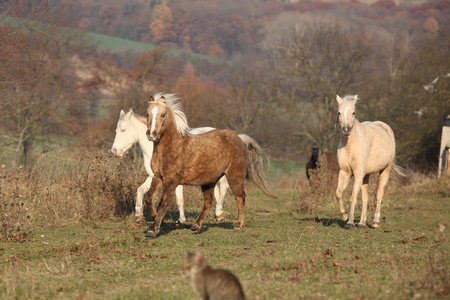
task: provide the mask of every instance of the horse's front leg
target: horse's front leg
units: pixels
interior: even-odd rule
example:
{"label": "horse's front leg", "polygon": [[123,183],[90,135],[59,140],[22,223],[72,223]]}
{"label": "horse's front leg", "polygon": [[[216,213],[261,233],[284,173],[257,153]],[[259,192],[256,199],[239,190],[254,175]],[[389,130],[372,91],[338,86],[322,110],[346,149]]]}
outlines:
{"label": "horse's front leg", "polygon": [[368,202],[369,194],[369,179],[370,175],[365,175],[367,176],[364,176],[362,185],[361,189],[362,197],[362,212],[360,222],[358,225],[358,228],[364,228],[366,227],[367,213]]}
{"label": "horse's front leg", "polygon": [[[144,195],[148,192],[151,186],[152,180],[152,176],[148,176],[144,183],[138,188],[137,193],[135,209],[135,215],[137,222],[141,221],[144,217],[143,212],[143,199]],[[153,203],[150,204],[153,206]],[[153,210],[155,210],[154,207]]]}
{"label": "horse's front leg", "polygon": [[162,187],[163,187],[161,178],[157,177],[153,177],[151,184],[150,189],[145,198],[145,202],[151,217],[154,220],[156,216],[156,210],[154,206],[154,201],[156,197],[160,194]]}
{"label": "horse's front leg", "polygon": [[355,227],[354,222],[354,216],[355,208],[357,201],[358,195],[362,185],[364,175],[362,171],[358,171],[354,173],[354,179],[355,177],[351,198],[351,202],[349,215],[347,225],[346,223],[346,228],[353,228]]}
{"label": "horse's front leg", "polygon": [[160,201],[157,209],[156,216],[154,219],[155,220],[152,226],[145,235],[147,237],[152,237],[152,238],[156,237],[158,232],[159,232],[162,221],[168,209],[168,205],[173,197],[175,193],[176,184],[165,182],[163,188],[163,193],[161,201]]}
{"label": "horse's front leg", "polygon": [[176,202],[179,210],[179,214],[180,216],[178,221],[176,222],[179,224],[184,224],[186,221],[184,209],[184,202],[183,189],[182,185],[178,185],[175,190]]}
{"label": "horse's front leg", "polygon": [[201,186],[203,195],[204,205],[202,210],[200,214],[194,224],[192,225],[191,230],[197,231],[201,229],[204,220],[212,205],[212,201],[213,197],[215,184],[210,184],[212,185],[207,185]]}
{"label": "horse's front leg", "polygon": [[346,172],[341,169],[339,173],[338,185],[337,186],[336,193],[336,197],[341,215],[342,220],[343,222],[347,222],[348,220],[348,216],[343,205],[342,199],[342,195],[348,184],[352,175]]}

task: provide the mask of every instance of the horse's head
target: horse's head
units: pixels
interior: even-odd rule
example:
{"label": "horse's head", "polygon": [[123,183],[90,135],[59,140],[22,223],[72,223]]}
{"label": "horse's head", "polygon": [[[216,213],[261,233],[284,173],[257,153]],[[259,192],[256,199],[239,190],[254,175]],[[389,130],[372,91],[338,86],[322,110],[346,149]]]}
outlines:
{"label": "horse's head", "polygon": [[[157,142],[161,137],[169,123],[169,122],[165,120],[169,119],[169,111],[167,106],[161,103],[157,102],[152,95],[149,100],[149,107],[147,111],[147,130],[146,134],[148,139],[153,142]],[[165,99],[162,94],[159,99],[163,100]]]}
{"label": "horse's head", "polygon": [[336,125],[339,122],[342,132],[345,136],[349,136],[353,127],[354,122],[355,118],[355,105],[357,101],[357,95],[351,96],[346,96],[342,98],[337,95],[338,109],[338,113],[336,121]]}
{"label": "horse's head", "polygon": [[121,110],[119,119],[116,130],[116,134],[111,151],[115,155],[121,157],[138,141],[138,134],[131,121],[132,113],[132,109],[127,113]]}
{"label": "horse's head", "polygon": [[188,126],[186,117],[179,102],[179,98],[174,94],[157,93],[149,98],[149,107],[147,111],[147,136],[150,141],[155,142],[159,141],[162,135],[170,128],[175,130],[179,135],[184,136],[188,134],[189,127]]}
{"label": "horse's head", "polygon": [[319,158],[319,148],[315,147],[313,147],[312,150],[312,155],[311,157],[317,162]]}

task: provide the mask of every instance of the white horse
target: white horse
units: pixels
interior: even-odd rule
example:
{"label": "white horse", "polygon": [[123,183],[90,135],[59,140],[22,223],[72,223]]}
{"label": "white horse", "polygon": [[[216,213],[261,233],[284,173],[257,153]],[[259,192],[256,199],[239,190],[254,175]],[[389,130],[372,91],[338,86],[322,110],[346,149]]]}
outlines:
{"label": "white horse", "polygon": [[[150,164],[153,152],[153,142],[149,141],[146,135],[147,127],[147,119],[135,113],[131,110],[127,113],[121,110],[119,119],[116,130],[116,134],[111,152],[117,156],[122,157],[135,143],[139,143],[143,153],[144,166],[148,176],[144,183],[138,188],[136,200],[135,213],[137,220],[143,220],[143,196],[147,193],[150,188],[153,176],[154,176]],[[225,196],[229,186],[225,176],[223,176],[219,181],[214,190],[214,196],[216,199],[216,209],[215,214],[217,222],[224,219],[223,212],[223,204]],[[180,216],[178,222],[183,224],[186,220],[185,216],[184,207],[183,189],[181,185],[176,188],[175,194]],[[216,129],[211,127],[202,127],[189,130],[191,134],[199,134]]]}
{"label": "white horse", "polygon": [[[338,109],[338,113],[336,124],[339,124],[340,140],[337,151],[338,161],[340,169],[338,185],[336,191],[336,196],[342,218],[346,224],[346,228],[354,228],[354,211],[360,189],[362,190],[362,212],[360,221],[358,227],[363,229],[366,225],[368,199],[369,193],[368,186],[370,174],[380,173],[379,184],[377,195],[377,203],[372,226],[376,228],[380,226],[380,209],[391,168],[399,175],[403,177],[408,177],[404,169],[394,164],[395,152],[395,141],[394,134],[390,126],[383,122],[379,121],[361,123],[355,119],[355,105],[357,101],[357,95],[342,98],[337,95]],[[353,175],[355,177],[351,199],[350,215],[346,214],[342,201],[342,194]]]}

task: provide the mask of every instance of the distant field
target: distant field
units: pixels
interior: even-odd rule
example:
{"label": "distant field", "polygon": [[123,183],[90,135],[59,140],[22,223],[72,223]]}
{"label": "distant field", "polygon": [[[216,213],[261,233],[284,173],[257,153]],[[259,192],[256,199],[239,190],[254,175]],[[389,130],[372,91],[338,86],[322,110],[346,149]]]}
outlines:
{"label": "distant field", "polygon": [[[92,32],[86,32],[87,39],[90,43],[98,45],[101,49],[114,51],[118,51],[129,50],[139,52],[151,51],[156,47],[151,44],[143,43],[125,39],[96,33]],[[193,58],[201,60],[205,60],[209,61],[213,63],[219,63],[224,61],[219,59],[209,56],[201,54],[185,52],[185,51],[178,49],[170,49],[169,53],[177,56],[181,54],[185,54]],[[0,23],[6,23],[16,27],[19,26],[23,26],[21,19],[11,17],[0,14]],[[69,29],[65,28],[65,30],[76,32],[78,31],[74,29]],[[39,22],[33,25],[34,26],[39,26]]]}
{"label": "distant field", "polygon": [[[87,32],[86,34],[89,39],[92,43],[97,44],[101,49],[105,49],[115,51],[131,50],[139,52],[149,51],[154,50],[155,46],[151,44],[143,43],[125,39],[105,35],[91,32]],[[204,59],[214,63],[221,62],[222,60],[205,55],[193,53],[188,53],[184,51],[177,49],[172,49],[168,52],[174,55],[186,54],[194,58],[199,59]]]}

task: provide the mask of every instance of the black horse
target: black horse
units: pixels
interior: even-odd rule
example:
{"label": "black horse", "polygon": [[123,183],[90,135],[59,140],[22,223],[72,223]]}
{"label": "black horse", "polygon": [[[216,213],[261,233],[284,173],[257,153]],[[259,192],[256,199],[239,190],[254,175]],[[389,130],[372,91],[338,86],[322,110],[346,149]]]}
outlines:
{"label": "black horse", "polygon": [[310,179],[310,170],[312,170],[317,169],[318,165],[319,153],[319,148],[314,148],[316,147],[312,148],[312,154],[309,161],[306,165],[306,174],[309,181]]}

